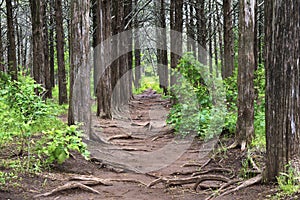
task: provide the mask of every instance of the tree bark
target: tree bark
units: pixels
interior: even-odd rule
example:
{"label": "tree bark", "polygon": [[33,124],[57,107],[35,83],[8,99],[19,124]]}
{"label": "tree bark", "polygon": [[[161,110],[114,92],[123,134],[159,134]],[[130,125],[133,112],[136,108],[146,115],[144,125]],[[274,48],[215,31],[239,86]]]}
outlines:
{"label": "tree bark", "polygon": [[41,84],[45,87],[45,80],[44,73],[45,63],[44,58],[45,60],[44,51],[44,46],[43,25],[43,1],[30,0],[31,10],[32,23],[33,45],[32,47],[33,51],[33,76],[36,83]]}
{"label": "tree bark", "polygon": [[[174,70],[178,70],[177,66],[180,59],[182,55],[182,34],[181,34],[183,30],[183,0],[171,0],[171,9],[170,14],[171,14],[170,18],[171,30],[171,68]],[[176,76],[172,73],[171,72],[170,84],[171,86],[175,84],[176,84],[177,76]]]}
{"label": "tree bark", "polygon": [[265,61],[266,71],[266,133],[267,151],[266,172],[264,177],[266,181],[275,181],[280,172],[286,172],[288,163],[292,165],[296,172],[300,171],[299,165],[300,157],[300,117],[299,113],[300,107],[300,100],[299,96],[300,92],[300,82],[299,57],[300,53],[299,40],[300,28],[299,30],[300,15],[299,13],[300,5],[299,1],[266,0],[265,3],[265,31],[266,57]]}
{"label": "tree bark", "polygon": [[[134,63],[135,68],[135,72],[134,83],[135,89],[136,89],[140,88],[141,72],[141,51],[140,46],[139,29],[139,22],[138,15],[136,15],[134,21],[135,30],[134,31],[134,47],[135,65]],[[138,3],[138,0],[134,0],[135,7],[137,7]]]}
{"label": "tree bark", "polygon": [[90,52],[89,43],[89,38],[90,20],[89,16],[90,6],[90,1],[88,0],[84,1],[80,0],[73,0],[71,3],[70,43],[70,57],[71,61],[70,66],[70,92],[69,103],[68,124],[70,125],[76,122],[83,122],[82,128],[84,133],[85,133],[86,137],[90,137],[91,129],[91,112],[90,108],[91,103],[90,88],[90,69],[89,50]]}
{"label": "tree bark", "polygon": [[13,17],[12,0],[6,0],[7,18],[7,29],[8,47],[8,71],[11,76],[12,81],[13,80],[17,80],[18,78],[18,72],[16,54],[15,33],[13,21]]}
{"label": "tree bark", "polygon": [[55,16],[54,11],[54,1],[56,0],[50,0],[50,20],[49,40],[49,56],[50,74],[50,82],[52,87],[55,87],[55,57],[54,52],[55,54],[54,47],[54,30],[55,25],[54,20]]}
{"label": "tree bark", "polygon": [[57,55],[58,73],[58,77],[59,97],[59,103],[60,105],[64,104],[68,102],[67,86],[66,73],[65,67],[65,63],[64,40],[63,20],[62,15],[62,0],[55,0],[55,11],[56,31],[56,47]]}
{"label": "tree bark", "polygon": [[254,77],[254,67],[255,63],[254,58],[254,22],[254,10],[255,0],[250,0],[248,1],[244,0],[240,2],[240,7],[239,30],[239,41],[238,64],[239,62],[238,71],[238,116],[236,129],[236,133],[235,144],[241,145],[241,149],[244,150],[250,143],[254,135],[254,85],[253,81]]}
{"label": "tree bark", "polygon": [[157,13],[159,13],[159,17],[157,21],[157,26],[158,28],[156,32],[157,36],[157,60],[158,68],[159,82],[160,88],[162,88],[165,95],[168,93],[168,67],[167,46],[166,26],[165,5],[164,0],[158,0],[156,1]]}
{"label": "tree bark", "polygon": [[45,0],[43,6],[42,11],[43,9],[43,30],[44,54],[44,74],[43,74],[45,78],[45,87],[46,91],[45,96],[47,98],[52,98],[52,87],[50,77],[50,72],[49,53],[49,45],[48,20],[47,10],[48,4],[46,0]]}
{"label": "tree bark", "polygon": [[224,64],[222,68],[222,78],[224,79],[228,77],[232,76],[234,69],[234,37],[232,19],[232,0],[223,0],[223,10],[224,26],[223,24],[224,32]]}
{"label": "tree bark", "polygon": [[[0,70],[1,72],[5,72],[4,55],[3,41],[1,37],[0,38]],[[0,14],[0,36],[1,36],[2,36],[2,17]]]}
{"label": "tree bark", "polygon": [[96,6],[94,9],[94,26],[95,30],[94,31],[95,35],[94,40],[94,48],[95,74],[97,103],[97,116],[100,116],[102,110],[103,112],[102,118],[112,119],[111,106],[111,97],[112,93],[111,88],[111,71],[110,66],[108,62],[111,55],[111,50],[109,45],[105,45],[105,40],[108,40],[111,36],[111,23],[110,6],[110,2],[106,0],[96,0],[94,6]]}

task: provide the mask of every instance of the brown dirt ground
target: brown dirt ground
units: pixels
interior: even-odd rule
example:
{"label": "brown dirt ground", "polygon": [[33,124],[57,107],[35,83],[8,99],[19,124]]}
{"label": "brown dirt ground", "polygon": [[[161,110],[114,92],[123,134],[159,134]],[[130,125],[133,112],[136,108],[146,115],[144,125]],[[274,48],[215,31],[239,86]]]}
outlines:
{"label": "brown dirt ground", "polygon": [[[198,154],[199,147],[204,142],[197,139],[181,157],[169,166],[146,174],[142,173],[137,173],[130,170],[122,169],[105,161],[93,159],[88,161],[78,154],[74,152],[72,157],[61,165],[54,165],[51,169],[40,174],[30,175],[26,174],[20,175],[22,178],[19,186],[15,187],[8,186],[4,191],[0,190],[0,200],[19,200],[34,199],[34,196],[50,191],[68,182],[69,177],[81,175],[97,177],[103,179],[110,180],[111,186],[96,185],[91,187],[99,192],[99,194],[94,193],[80,189],[71,189],[55,193],[52,196],[35,198],[35,199],[52,200],[96,200],[100,199],[111,200],[168,200],[172,199],[183,200],[189,200],[204,199],[213,194],[213,190],[209,189],[201,189],[193,190],[193,184],[181,185],[166,187],[166,185],[161,183],[150,188],[146,186],[159,177],[178,178],[188,178],[192,175],[183,175],[173,174],[176,172],[184,172],[199,171],[199,166],[182,167],[183,164],[190,163],[199,163],[203,164],[209,160],[211,161],[200,170],[204,171],[216,168],[226,168],[230,172],[222,173],[214,172],[208,173],[214,175],[223,175],[231,179],[239,177],[242,167],[242,161],[246,159],[246,154],[237,149],[222,151],[218,150],[220,146],[228,146],[233,141],[228,136],[223,135],[220,140],[217,148],[209,154],[209,157],[199,159]],[[132,103],[130,111],[131,116],[135,123],[144,123],[149,121],[149,109],[155,104],[163,105],[165,109],[169,109],[169,102],[166,100],[161,100],[160,96],[149,90],[142,95],[136,96]],[[214,199],[225,200],[243,199],[248,200],[271,199],[277,192],[276,186],[270,185],[257,184],[231,194]],[[161,147],[173,137],[173,133],[167,128],[160,132],[165,135],[152,142],[153,135],[136,141],[132,139],[112,141],[115,146],[136,148],[140,148],[144,151],[152,151]],[[123,133],[125,131],[118,126],[118,122],[122,121],[120,118],[113,121],[109,121],[101,119],[95,119],[100,121],[102,132],[106,138]],[[263,155],[257,155],[255,160],[258,164],[263,162]],[[215,185],[219,182],[207,181],[205,185]],[[296,196],[286,199],[298,199]]]}

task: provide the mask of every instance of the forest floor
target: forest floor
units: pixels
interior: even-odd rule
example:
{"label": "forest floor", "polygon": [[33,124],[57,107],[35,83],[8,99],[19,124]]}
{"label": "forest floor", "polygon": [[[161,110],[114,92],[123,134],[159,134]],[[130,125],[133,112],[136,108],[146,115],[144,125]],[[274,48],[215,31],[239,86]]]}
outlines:
{"label": "forest floor", "polygon": [[[55,165],[49,171],[33,175],[23,175],[19,186],[9,187],[4,191],[0,191],[0,199],[21,200],[25,199],[66,200],[96,200],[100,199],[115,200],[166,200],[173,199],[184,200],[207,199],[211,197],[222,200],[245,199],[249,200],[268,199],[273,199],[277,191],[276,186],[269,185],[255,184],[235,192],[222,196],[213,196],[222,184],[224,189],[234,189],[244,181],[239,177],[247,174],[242,162],[247,159],[247,153],[243,153],[238,149],[226,149],[233,142],[230,137],[223,135],[210,143],[195,138],[187,148],[183,148],[186,143],[182,143],[175,148],[182,148],[183,152],[177,151],[173,148],[174,134],[171,128],[165,124],[165,119],[170,107],[170,102],[151,90],[148,90],[134,98],[130,103],[128,109],[123,110],[131,117],[126,117],[120,112],[114,120],[105,120],[94,117],[94,136],[102,140],[97,142],[88,142],[92,158],[88,161],[76,153],[62,165]],[[263,155],[256,155],[255,163],[263,163]],[[209,144],[212,148],[203,148]],[[165,149],[164,154],[158,150]],[[221,190],[219,194],[225,191]]]}

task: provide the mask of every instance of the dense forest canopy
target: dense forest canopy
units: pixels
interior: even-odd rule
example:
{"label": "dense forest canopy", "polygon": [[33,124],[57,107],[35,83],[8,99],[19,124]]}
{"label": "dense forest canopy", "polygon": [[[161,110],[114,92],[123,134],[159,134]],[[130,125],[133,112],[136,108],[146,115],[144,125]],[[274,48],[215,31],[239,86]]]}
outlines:
{"label": "dense forest canopy", "polygon": [[[256,151],[264,155],[263,166],[257,167],[255,182],[263,181],[268,182],[278,181],[282,185],[288,184],[283,179],[293,180],[291,186],[295,193],[299,192],[300,152],[300,73],[299,69],[300,1],[262,0],[57,0],[1,0],[0,5],[0,110],[0,134],[1,158],[13,155],[18,157],[28,171],[34,171],[54,162],[62,163],[72,155],[70,151],[77,150],[88,158],[88,146],[82,141],[93,140],[103,142],[95,133],[95,119],[115,120],[120,118],[130,110],[131,101],[150,87],[172,103],[166,121],[177,134],[184,136],[195,134],[200,140],[208,140],[225,134],[233,140],[225,149],[239,149],[241,153]],[[42,158],[47,161],[36,164],[37,160]],[[64,116],[64,123],[57,117]],[[293,172],[282,179],[283,173],[287,174]],[[16,150],[9,150],[13,145]]]}

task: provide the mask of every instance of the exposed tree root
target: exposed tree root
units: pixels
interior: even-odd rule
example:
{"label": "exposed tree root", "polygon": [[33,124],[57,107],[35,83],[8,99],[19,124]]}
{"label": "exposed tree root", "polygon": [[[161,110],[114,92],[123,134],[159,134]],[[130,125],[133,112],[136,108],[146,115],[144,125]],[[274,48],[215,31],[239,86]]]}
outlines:
{"label": "exposed tree root", "polygon": [[191,184],[195,184],[193,188],[197,188],[201,182],[211,180],[217,181],[228,182],[230,181],[229,178],[219,175],[205,175],[203,176],[193,177],[177,179],[169,179],[161,177],[161,178],[155,180],[148,185],[148,187],[152,187],[160,183],[162,183],[166,185],[166,187],[176,186],[180,185]]}
{"label": "exposed tree root", "polygon": [[193,171],[179,172],[175,172],[171,174],[172,176],[175,175],[186,175],[197,176],[210,173],[212,172],[227,173],[231,173],[233,172],[229,169],[223,168],[211,168],[213,169],[209,169],[204,171],[198,171],[200,170]]}
{"label": "exposed tree root", "polygon": [[62,186],[60,186],[52,190],[52,191],[41,194],[34,196],[34,198],[45,197],[50,196],[58,192],[59,192],[71,189],[79,188],[96,194],[100,194],[100,192],[88,186],[89,185],[94,185],[101,184],[101,182],[93,181],[79,182],[75,182],[71,181],[73,182],[69,182]]}
{"label": "exposed tree root", "polygon": [[206,166],[210,163],[212,159],[211,158],[204,163],[205,164],[201,163],[187,163],[181,166],[182,167],[200,167],[200,169],[205,167]]}
{"label": "exposed tree root", "polygon": [[123,134],[121,135],[116,135],[108,138],[107,141],[116,140],[117,140],[124,139],[122,140],[131,139],[137,139],[141,140],[144,138],[135,137],[131,135],[127,134]]}
{"label": "exposed tree root", "polygon": [[240,143],[236,140],[235,139],[234,143],[229,146],[228,149],[234,149],[238,147],[239,145],[241,147],[241,151],[245,151],[246,149],[247,144],[245,140],[244,140]]}
{"label": "exposed tree root", "polygon": [[222,192],[223,189],[224,191],[224,189],[229,187],[230,186],[239,182],[241,180],[236,179],[234,180],[233,180],[229,182],[224,184],[215,192],[205,199],[206,200],[211,200],[209,199],[213,198]]}
{"label": "exposed tree root", "polygon": [[232,173],[232,170],[225,168],[212,168],[204,171],[200,171],[192,173],[192,176],[197,176],[210,173],[212,172],[227,173]]}
{"label": "exposed tree root", "polygon": [[112,179],[109,181],[116,182],[121,182],[134,183],[145,186],[147,186],[147,184],[142,182],[138,180],[132,179]]}
{"label": "exposed tree root", "polygon": [[229,194],[240,190],[253,185],[257,183],[262,181],[262,175],[260,174],[258,175],[257,176],[247,180],[243,182],[242,183],[242,184],[232,189],[226,190],[220,195],[218,196],[221,197]]}

